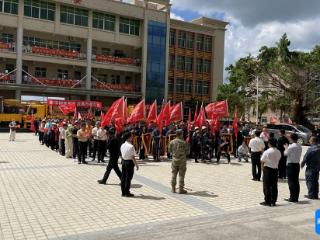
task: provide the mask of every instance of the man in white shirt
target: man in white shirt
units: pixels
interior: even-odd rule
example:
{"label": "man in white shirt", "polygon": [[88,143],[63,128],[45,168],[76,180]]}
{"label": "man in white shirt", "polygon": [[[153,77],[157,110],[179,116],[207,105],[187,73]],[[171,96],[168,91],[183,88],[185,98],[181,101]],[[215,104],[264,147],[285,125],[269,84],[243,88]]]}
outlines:
{"label": "man in white shirt", "polygon": [[15,141],[16,129],[17,128],[16,123],[13,119],[9,124],[10,131],[9,140],[10,141]]}
{"label": "man in white shirt", "polygon": [[99,143],[99,139],[97,133],[99,129],[101,124],[100,124],[99,120],[98,122],[96,122],[95,126],[92,130],[93,142],[93,148],[92,157],[92,161],[95,161],[96,154],[98,150]]}
{"label": "man in white shirt", "polygon": [[107,147],[107,140],[108,138],[107,131],[104,127],[100,127],[98,131],[97,132],[97,136],[99,140],[98,151],[98,163],[103,162],[105,162],[104,159],[106,153]]}
{"label": "man in white shirt", "polygon": [[284,145],[285,150],[283,155],[287,156],[287,172],[288,182],[290,193],[290,198],[284,200],[291,202],[298,202],[300,190],[299,178],[300,168],[300,160],[302,152],[302,146],[297,143],[298,139],[298,135],[296,133],[292,133],[289,138],[289,140],[291,144],[289,145]]}
{"label": "man in white shirt", "polygon": [[260,181],[261,175],[261,167],[260,158],[263,151],[265,147],[265,145],[262,139],[259,137],[260,135],[259,131],[255,131],[255,138],[251,139],[249,142],[249,146],[251,154],[252,172],[252,176],[253,176],[252,180],[255,181]]}
{"label": "man in white shirt", "polygon": [[263,189],[265,197],[265,201],[259,204],[266,206],[275,206],[276,204],[278,193],[278,186],[277,188],[278,180],[278,167],[281,156],[281,152],[276,148],[277,144],[277,140],[274,138],[270,138],[268,143],[269,149],[264,152],[261,158],[261,162],[264,166],[263,171]]}
{"label": "man in white shirt", "polygon": [[63,156],[65,156],[65,144],[66,134],[66,130],[68,126],[66,123],[63,123],[63,126],[59,128],[59,153]]}
{"label": "man in white shirt", "polygon": [[132,144],[132,134],[129,132],[124,135],[124,139],[126,140],[121,146],[120,150],[122,159],[122,167],[121,186],[122,196],[125,197],[134,197],[134,196],[131,192],[130,194],[131,181],[133,177],[134,173],[134,166],[136,166],[136,169],[139,170],[139,166],[135,158],[136,152],[134,147]]}

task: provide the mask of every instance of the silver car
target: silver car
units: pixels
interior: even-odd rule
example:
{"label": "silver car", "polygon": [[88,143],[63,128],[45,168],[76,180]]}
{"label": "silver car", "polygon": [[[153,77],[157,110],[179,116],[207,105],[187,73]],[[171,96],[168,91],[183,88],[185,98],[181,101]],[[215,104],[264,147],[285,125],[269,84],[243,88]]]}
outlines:
{"label": "silver car", "polygon": [[286,134],[295,133],[298,135],[299,139],[298,138],[298,143],[302,145],[305,144],[309,144],[309,140],[312,134],[311,130],[301,125],[280,124],[268,124],[267,127],[269,133],[274,133],[276,138],[278,139],[280,136],[280,130],[285,130],[286,132]]}

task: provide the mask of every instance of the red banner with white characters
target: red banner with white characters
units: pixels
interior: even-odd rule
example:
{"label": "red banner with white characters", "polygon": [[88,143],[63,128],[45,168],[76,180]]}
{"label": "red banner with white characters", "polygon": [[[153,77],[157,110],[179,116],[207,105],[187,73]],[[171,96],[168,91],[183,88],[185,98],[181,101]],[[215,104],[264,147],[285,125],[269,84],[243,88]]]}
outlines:
{"label": "red banner with white characters", "polygon": [[75,105],[78,107],[92,108],[96,108],[101,109],[102,107],[102,103],[97,101],[91,101],[73,100],[62,100],[48,99],[47,104],[50,106],[60,106]]}

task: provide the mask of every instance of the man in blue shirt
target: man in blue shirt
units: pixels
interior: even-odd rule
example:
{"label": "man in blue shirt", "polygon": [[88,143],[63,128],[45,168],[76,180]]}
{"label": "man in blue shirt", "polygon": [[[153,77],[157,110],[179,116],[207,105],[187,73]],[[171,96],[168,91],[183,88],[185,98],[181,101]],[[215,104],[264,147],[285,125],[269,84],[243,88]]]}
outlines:
{"label": "man in blue shirt", "polygon": [[301,168],[303,168],[306,164],[306,170],[305,175],[306,179],[306,183],[308,190],[308,195],[305,195],[306,198],[313,199],[318,199],[319,187],[319,181],[320,159],[320,148],[317,144],[317,138],[315,137],[311,137],[310,142],[311,145],[305,155],[303,160],[301,164]]}

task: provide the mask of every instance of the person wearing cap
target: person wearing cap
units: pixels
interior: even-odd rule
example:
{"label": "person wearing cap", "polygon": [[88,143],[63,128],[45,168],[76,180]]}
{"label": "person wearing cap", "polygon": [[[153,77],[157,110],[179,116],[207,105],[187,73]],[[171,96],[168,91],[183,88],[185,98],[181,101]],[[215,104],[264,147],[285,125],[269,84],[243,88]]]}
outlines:
{"label": "person wearing cap", "polygon": [[110,157],[109,162],[106,169],[105,173],[102,179],[97,181],[100,184],[106,184],[107,181],[110,174],[112,170],[113,169],[119,178],[121,183],[121,172],[118,165],[118,160],[120,156],[120,142],[119,138],[115,136],[115,130],[112,128],[110,128],[108,132],[109,136],[109,138],[107,144],[107,148],[109,151]]}
{"label": "person wearing cap", "polygon": [[261,205],[268,206],[275,206],[276,204],[277,199],[278,195],[278,168],[279,162],[281,158],[281,153],[277,148],[277,140],[274,138],[270,138],[268,144],[269,148],[263,154],[261,158],[261,162],[263,165],[263,182],[264,202],[260,203]]}
{"label": "person wearing cap", "polygon": [[87,134],[86,129],[86,123],[81,123],[81,127],[77,132],[78,144],[79,148],[78,157],[78,164],[84,163],[82,164],[87,164],[86,160],[85,162],[87,150],[87,145],[89,137]]}
{"label": "person wearing cap", "polygon": [[98,163],[103,162],[105,162],[104,159],[106,153],[107,147],[107,138],[108,140],[107,129],[106,131],[105,127],[100,126],[99,130],[97,132],[97,136],[99,140],[98,151]]}
{"label": "person wearing cap", "polygon": [[198,158],[202,157],[201,156],[201,150],[202,140],[202,136],[199,127],[195,127],[195,131],[192,137],[192,147],[194,156],[193,157],[195,158],[195,162],[198,163]]}
{"label": "person wearing cap", "polygon": [[97,134],[101,124],[99,123],[101,122],[97,121],[94,128],[92,130],[93,144],[92,157],[92,161],[95,161],[96,154],[98,150],[99,143],[99,139],[98,134]]}
{"label": "person wearing cap", "polygon": [[131,182],[132,179],[134,174],[134,168],[136,165],[136,169],[139,170],[139,166],[135,158],[136,152],[134,146],[132,145],[133,137],[133,136],[131,132],[127,132],[124,136],[125,142],[121,145],[120,149],[122,160],[122,169],[121,182],[121,186],[122,196],[125,197],[134,197],[134,195],[130,192]]}
{"label": "person wearing cap", "polygon": [[187,160],[187,155],[189,150],[186,142],[183,137],[183,130],[180,129],[176,131],[176,138],[169,143],[169,151],[172,156],[172,166],[171,164],[172,172],[171,185],[173,194],[174,193],[176,193],[176,188],[177,176],[179,173],[179,191],[178,193],[182,194],[186,194],[187,192],[184,188],[185,182],[184,184],[184,180],[187,168],[186,166]]}

